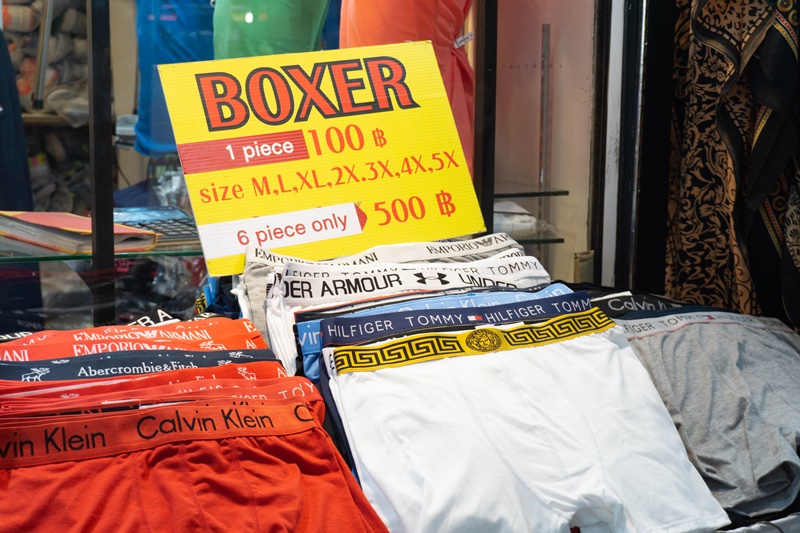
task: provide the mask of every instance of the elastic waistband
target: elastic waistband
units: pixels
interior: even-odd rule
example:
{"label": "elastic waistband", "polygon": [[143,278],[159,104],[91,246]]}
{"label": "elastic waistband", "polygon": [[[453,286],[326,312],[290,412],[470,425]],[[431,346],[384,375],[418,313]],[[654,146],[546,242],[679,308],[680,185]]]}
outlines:
{"label": "elastic waistband", "polygon": [[307,431],[317,425],[305,404],[297,401],[275,402],[245,402],[235,405],[226,401],[173,405],[111,414],[87,415],[52,420],[46,423],[36,420],[29,425],[0,429],[0,469],[18,468],[59,462],[83,460],[154,448],[161,445],[183,441],[212,440],[225,438],[287,435]]}
{"label": "elastic waistband", "polygon": [[[157,327],[134,325],[122,325],[104,326],[75,330],[45,330],[15,341],[10,341],[5,344],[18,346],[43,343],[102,341],[129,341],[136,340],[145,341],[172,340],[196,342],[208,341],[226,335],[245,335],[258,330],[249,319],[232,319],[224,317],[217,317],[204,320],[189,322],[180,322]],[[216,348],[207,348],[211,350]]]}
{"label": "elastic waistband", "polygon": [[586,311],[560,316],[539,324],[528,324],[506,329],[483,327],[468,332],[456,333],[435,333],[415,335],[373,346],[333,348],[333,358],[336,374],[364,371],[372,371],[384,368],[402,366],[450,357],[473,355],[546,345],[612,329],[616,324],[596,307]]}
{"label": "elastic waistband", "polygon": [[621,319],[615,319],[625,330],[628,340],[677,330],[691,324],[715,324],[719,325],[726,324],[794,333],[792,329],[778,319],[766,317],[759,317],[729,312],[698,312],[682,313],[678,310],[672,313],[656,317],[633,320]]}
{"label": "elastic waistband", "polygon": [[303,263],[307,262],[312,263],[311,261],[307,261],[300,258],[278,254],[266,248],[250,245],[245,248],[245,260],[247,265],[254,264],[253,263],[271,266],[281,265],[288,262],[294,262]]}
{"label": "elastic waistband", "polygon": [[418,269],[328,278],[300,277],[283,277],[281,281],[282,295],[287,306],[296,306],[317,304],[321,301],[334,301],[351,300],[355,298],[368,298],[405,292],[430,292],[458,288],[495,286],[516,288],[533,286],[542,282],[525,279],[513,279],[502,276],[484,276],[463,272],[450,271],[446,272]]}
{"label": "elastic waistband", "polygon": [[307,402],[323,400],[318,390],[307,378],[296,376],[288,377],[263,380],[223,379],[210,379],[116,391],[112,389],[94,394],[69,398],[46,398],[28,397],[0,399],[0,427],[2,427],[4,418],[11,417],[37,415],[46,415],[50,416],[84,410],[97,409],[110,411],[126,408],[135,408],[143,404],[165,403],[171,401],[182,401],[203,399],[226,398],[263,401],[270,400],[284,400],[293,398]]}
{"label": "elastic waistband", "polygon": [[[577,293],[560,296],[486,307],[431,309],[392,312],[352,317],[339,317],[321,320],[319,327],[321,336],[311,336],[316,342],[314,347],[325,346],[356,345],[393,336],[437,328],[469,328],[481,325],[528,321],[541,317],[549,317],[591,309],[592,305],[585,290]],[[306,346],[302,344],[303,353],[307,353]],[[302,329],[298,323],[298,334]]]}
{"label": "elastic waistband", "polygon": [[[182,370],[197,370],[203,368],[218,368],[228,363],[249,364],[259,361],[270,362],[277,362],[276,358],[268,359],[259,359],[231,356],[235,351],[205,355],[199,353],[189,356],[169,355],[168,352],[144,351],[139,355],[102,358],[93,357],[86,360],[82,357],[65,357],[64,359],[52,360],[0,363],[0,379],[22,382],[59,381],[82,379],[115,378],[142,375],[162,374]],[[26,352],[28,356],[46,355],[48,347],[40,346]],[[271,350],[259,350],[263,352],[271,352]]]}
{"label": "elastic waistband", "polygon": [[287,277],[325,277],[332,278],[347,275],[370,274],[405,270],[443,272],[465,272],[479,275],[520,277],[541,276],[548,274],[536,257],[523,255],[462,262],[440,263],[419,262],[403,263],[374,263],[359,265],[347,265],[331,263],[302,263],[288,262],[284,264],[283,275]]}
{"label": "elastic waistband", "polygon": [[246,266],[253,264],[261,264],[271,266],[292,262],[311,264],[323,263],[333,265],[364,265],[374,263],[398,263],[407,261],[410,256],[419,262],[452,260],[454,258],[489,258],[505,253],[512,255],[524,255],[524,248],[506,234],[499,233],[465,241],[405,243],[401,244],[376,246],[361,253],[324,261],[309,261],[275,253],[269,249],[250,245],[246,248],[245,257]]}
{"label": "elastic waistband", "polygon": [[217,378],[268,379],[286,377],[285,371],[280,361],[256,361],[245,364],[224,364],[220,366],[174,370],[167,372],[108,377],[72,379],[49,381],[45,379],[41,381],[12,381],[0,380],[0,395],[7,397],[45,394],[62,398],[62,394],[87,393],[93,388],[97,390],[112,390],[107,387],[124,388],[141,388],[155,384],[166,384]]}
{"label": "elastic waistband", "polygon": [[456,258],[465,259],[479,257],[489,257],[512,247],[520,251],[524,248],[505,233],[496,233],[469,240],[439,241],[405,243],[376,246],[358,254],[337,258],[330,261],[342,264],[362,264],[380,262],[397,263],[407,261],[411,258],[416,261],[440,261]]}
{"label": "elastic waistband", "polygon": [[[414,299],[412,295],[403,300],[393,300],[386,302],[377,302],[371,307],[355,309],[345,304],[341,304],[325,309],[318,309],[298,310],[294,312],[295,320],[298,325],[304,322],[336,317],[348,313],[375,310],[373,314],[384,312],[404,311],[441,308],[465,308],[507,304],[569,294],[574,292],[565,285],[557,282],[549,285],[507,290],[495,287],[487,289],[456,288],[452,291],[444,291],[420,300]],[[386,310],[380,311],[378,307]]]}

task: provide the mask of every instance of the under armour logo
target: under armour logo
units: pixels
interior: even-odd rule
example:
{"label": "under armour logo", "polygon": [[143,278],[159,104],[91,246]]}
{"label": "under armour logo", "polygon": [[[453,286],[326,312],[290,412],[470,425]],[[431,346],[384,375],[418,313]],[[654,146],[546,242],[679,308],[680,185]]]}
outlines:
{"label": "under armour logo", "polygon": [[413,274],[418,278],[418,283],[422,284],[426,284],[430,281],[438,281],[442,285],[446,285],[450,283],[446,278],[447,278],[446,274],[442,273],[437,273],[439,274],[429,276],[422,273],[417,273]]}

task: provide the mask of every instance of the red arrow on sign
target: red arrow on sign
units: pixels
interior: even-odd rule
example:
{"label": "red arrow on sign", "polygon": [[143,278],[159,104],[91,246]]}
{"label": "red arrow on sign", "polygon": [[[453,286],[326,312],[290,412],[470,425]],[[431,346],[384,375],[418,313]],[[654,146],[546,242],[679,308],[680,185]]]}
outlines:
{"label": "red arrow on sign", "polygon": [[354,204],[358,219],[362,230],[363,230],[366,224],[367,218],[367,214],[362,210],[360,208],[358,204]]}

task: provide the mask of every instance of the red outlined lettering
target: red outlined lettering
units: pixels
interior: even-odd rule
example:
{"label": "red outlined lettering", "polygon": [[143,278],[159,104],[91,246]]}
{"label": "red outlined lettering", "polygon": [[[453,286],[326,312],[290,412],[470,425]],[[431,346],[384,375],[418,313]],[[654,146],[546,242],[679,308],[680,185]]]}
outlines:
{"label": "red outlined lettering", "polygon": [[221,72],[197,74],[196,79],[209,131],[236,129],[244,125],[249,117],[249,110],[246,104],[241,98],[241,87],[237,79],[232,75]]}

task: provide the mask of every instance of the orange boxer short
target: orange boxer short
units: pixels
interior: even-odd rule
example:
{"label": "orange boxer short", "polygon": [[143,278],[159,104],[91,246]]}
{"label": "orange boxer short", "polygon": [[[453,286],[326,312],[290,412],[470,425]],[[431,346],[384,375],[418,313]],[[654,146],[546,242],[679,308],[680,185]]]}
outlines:
{"label": "orange boxer short", "polygon": [[361,491],[327,434],[318,426],[305,404],[290,399],[233,406],[229,400],[193,402],[122,412],[41,419],[32,417],[12,427],[2,425],[0,432],[0,532],[41,531],[77,532],[96,531],[132,532],[149,531],[223,532],[290,531],[296,532],[339,531],[353,532],[388,531]]}
{"label": "orange boxer short", "polygon": [[268,348],[267,343],[249,319],[229,319],[224,317],[190,322],[179,322],[156,327],[136,326],[105,326],[75,330],[46,330],[24,337],[3,343],[2,350],[4,360],[14,360],[31,361],[119,351],[137,351],[178,349],[207,351]]}

